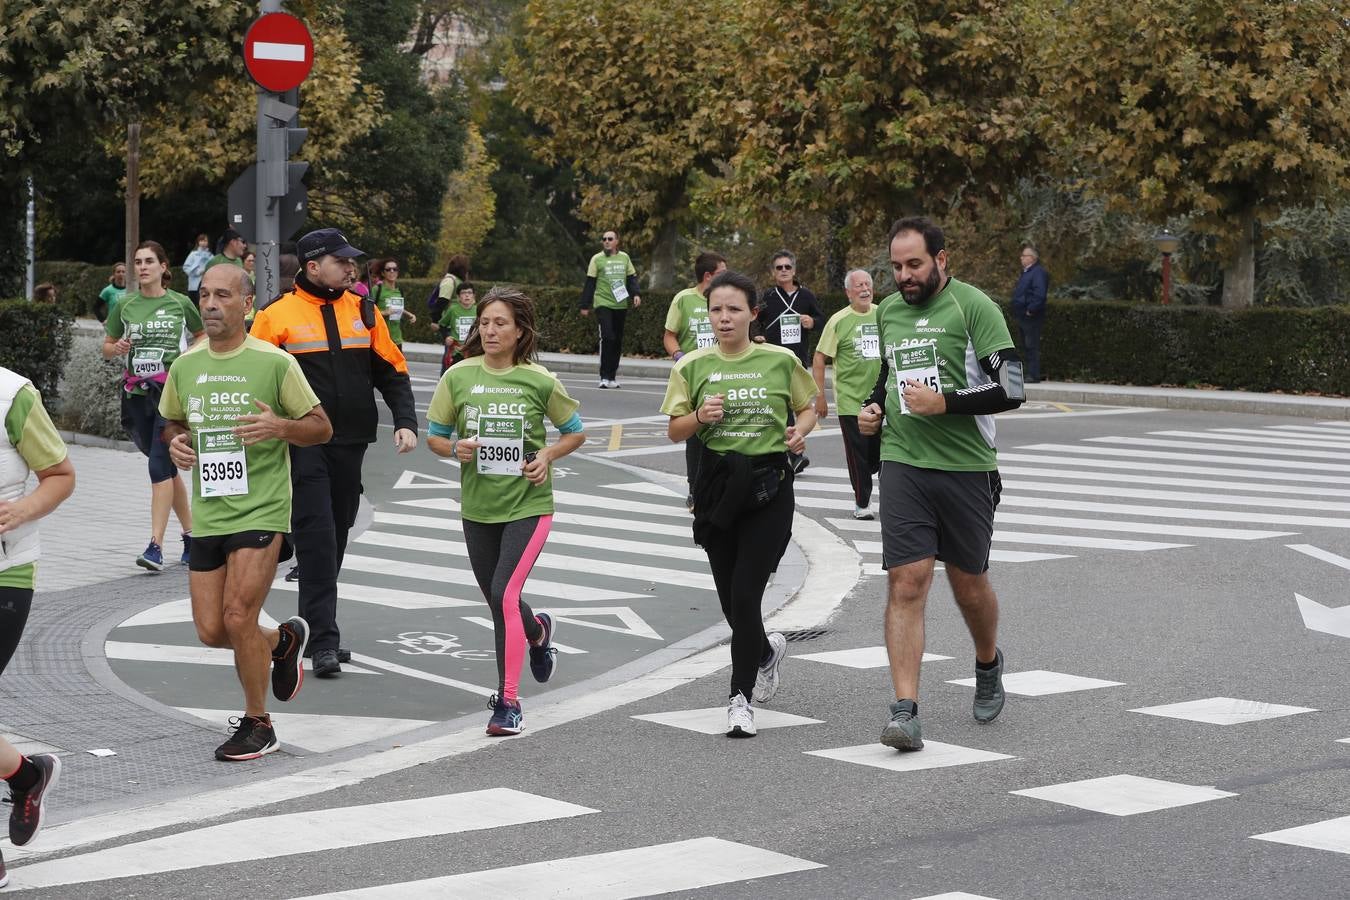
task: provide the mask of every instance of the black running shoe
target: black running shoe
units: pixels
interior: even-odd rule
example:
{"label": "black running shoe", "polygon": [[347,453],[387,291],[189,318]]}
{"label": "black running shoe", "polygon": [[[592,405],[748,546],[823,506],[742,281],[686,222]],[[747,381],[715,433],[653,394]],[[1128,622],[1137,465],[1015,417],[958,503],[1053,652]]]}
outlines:
{"label": "black running shoe", "polygon": [[9,823],[9,835],[13,846],[25,846],[36,838],[41,828],[44,815],[44,806],[47,792],[56,785],[60,777],[61,765],[59,758],[50,754],[39,754],[27,758],[39,771],[39,781],[26,792],[11,791],[10,801],[13,805]]}
{"label": "black running shoe", "polygon": [[341,674],[338,651],[333,649],[320,649],[313,652],[312,668],[315,676],[321,678],[334,678]]}
{"label": "black running shoe", "polygon": [[279,743],[269,719],[263,719],[245,715],[240,717],[231,717],[229,721],[230,726],[235,728],[233,735],[215,751],[216,759],[222,761],[240,761],[256,759],[279,749]]}
{"label": "black running shoe", "polygon": [[299,566],[293,566],[287,573],[284,578],[285,581],[293,583],[299,581]]}
{"label": "black running shoe", "polygon": [[277,628],[282,636],[278,644],[278,652],[272,655],[272,686],[275,698],[284,702],[293,699],[298,693],[303,683],[304,672],[303,665],[304,650],[309,638],[309,627],[306,621],[298,616],[293,616]]}
{"label": "black running shoe", "polygon": [[530,667],[532,675],[537,682],[545,683],[550,680],[556,669],[557,650],[553,645],[553,638],[556,631],[556,624],[552,616],[546,612],[536,613],[537,619],[543,627],[544,633],[538,645],[531,644],[529,648]]}

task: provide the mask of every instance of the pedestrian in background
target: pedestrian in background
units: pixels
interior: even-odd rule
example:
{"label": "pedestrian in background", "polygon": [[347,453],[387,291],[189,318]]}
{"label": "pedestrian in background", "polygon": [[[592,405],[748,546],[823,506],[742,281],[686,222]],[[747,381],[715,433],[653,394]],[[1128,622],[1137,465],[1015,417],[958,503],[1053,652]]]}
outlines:
{"label": "pedestrian in background", "polygon": [[445,347],[442,359],[441,374],[452,365],[463,359],[463,349],[477,323],[476,290],[472,283],[462,282],[457,287],[455,302],[447,306],[438,323],[439,333]]}
{"label": "pedestrian in background", "polygon": [[580,302],[581,316],[588,316],[594,307],[599,335],[599,388],[618,388],[617,371],[621,357],[627,311],[640,307],[641,301],[636,271],[629,256],[619,249],[619,239],[616,231],[605,231],[602,240],[602,250],[594,255],[589,262]]}
{"label": "pedestrian in background", "polygon": [[[759,302],[757,322],[764,341],[791,350],[805,369],[811,365],[808,353],[808,334],[824,323],[824,314],[815,295],[798,280],[796,270],[796,257],[791,251],[784,249],[774,253],[771,264],[774,285],[764,291]],[[795,473],[801,473],[809,464],[809,459],[789,450],[789,460]],[[789,410],[788,425],[793,423],[793,412]]]}
{"label": "pedestrian in background", "polygon": [[45,282],[35,286],[32,298],[33,302],[55,304],[57,300],[57,289],[55,285],[49,282]]}
{"label": "pedestrian in background", "polygon": [[1013,316],[1019,330],[1025,358],[1025,383],[1036,383],[1042,380],[1040,365],[1040,344],[1046,309],[1049,281],[1048,274],[1040,262],[1038,249],[1028,243],[1021,248],[1020,259],[1022,270],[1013,293],[1012,304]]}
{"label": "pedestrian in background", "polygon": [[94,307],[95,314],[100,322],[106,322],[111,312],[126,295],[126,266],[122,263],[117,263],[112,268],[109,283],[101,290]]}
{"label": "pedestrian in background", "polygon": [[247,251],[242,258],[242,267],[248,275],[251,281],[255,280],[255,275],[254,270],[256,258],[256,254],[252,251]]}
{"label": "pedestrian in background", "polygon": [[194,249],[189,253],[183,264],[182,268],[187,277],[188,296],[194,306],[199,306],[199,291],[201,278],[212,256],[209,247],[209,237],[203,233],[197,236]]}
{"label": "pedestrian in background", "polygon": [[457,297],[461,284],[468,281],[470,261],[467,255],[457,254],[450,257],[446,264],[446,274],[428,296],[428,307],[433,321],[439,321],[447,309]]}
{"label": "pedestrian in background", "polygon": [[238,232],[231,228],[227,228],[220,238],[219,245],[219,252],[208,260],[206,267],[208,269],[217,264],[228,264],[243,267],[243,257],[247,251],[247,243]]}
{"label": "pedestrian in background", "polygon": [[405,321],[409,324],[416,324],[416,316],[406,308],[405,299],[397,285],[400,273],[398,261],[391,257],[375,261],[380,278],[373,290],[372,298],[380,311],[385,317],[389,328],[390,336],[396,346],[401,350],[404,342],[403,325]]}
{"label": "pedestrian in background", "polygon": [[[707,307],[717,338],[716,345],[687,354],[673,366],[661,411],[669,416],[668,438],[682,442],[697,433],[704,448],[694,492],[693,537],[707,555],[723,613],[732,630],[731,651],[732,664],[726,736],[751,738],[756,732],[751,701],[767,702],[778,692],[780,664],[787,651],[783,634],[766,634],[761,606],[768,579],[789,539],[794,511],[793,475],[786,453],[803,453],[806,435],[815,427],[815,384],[794,354],[778,346],[752,342],[749,331],[758,309],[754,280],[740,273],[726,270],[710,282]],[[787,424],[793,411],[796,424]]]}
{"label": "pedestrian in background", "polygon": [[[713,278],[727,269],[725,257],[706,250],[695,259],[694,269],[697,285],[678,292],[672,299],[664,325],[663,346],[674,362],[678,362],[686,353],[712,346],[716,341],[708,312],[706,292]],[[688,490],[686,506],[692,512],[694,504],[693,489],[696,482],[698,463],[703,448],[695,433],[685,441],[685,455]]]}
{"label": "pedestrian in background", "polygon": [[[0,539],[4,540],[0,561],[0,674],[5,670],[19,644],[32,606],[40,548],[37,520],[49,514],[75,490],[75,472],[61,438],[44,407],[41,395],[26,377],[0,367],[0,489]],[[24,755],[0,735],[0,775],[10,788],[9,838],[14,846],[27,846],[37,837],[42,823],[46,796],[59,779],[62,764],[55,754]],[[0,855],[0,888],[9,882],[7,871]],[[31,492],[25,492],[30,473],[36,473],[37,485]]]}

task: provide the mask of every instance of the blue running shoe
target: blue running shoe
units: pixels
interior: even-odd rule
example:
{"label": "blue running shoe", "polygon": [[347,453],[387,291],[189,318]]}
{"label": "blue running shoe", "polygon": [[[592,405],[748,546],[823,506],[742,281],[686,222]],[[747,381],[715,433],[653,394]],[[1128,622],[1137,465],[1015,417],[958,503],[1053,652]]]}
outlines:
{"label": "blue running shoe", "polygon": [[185,532],[182,536],[183,549],[180,562],[184,565],[188,565],[190,560],[190,553],[192,538],[191,533]]}
{"label": "blue running shoe", "polygon": [[136,564],[141,567],[153,572],[161,572],[164,568],[162,549],[158,543],[151,541],[144,552],[137,558]]}
{"label": "blue running shoe", "polygon": [[556,624],[552,616],[546,612],[536,613],[536,617],[545,631],[538,645],[531,644],[529,648],[530,666],[531,672],[535,680],[540,683],[547,683],[556,671],[557,650],[552,643],[556,628]]}
{"label": "blue running shoe", "polygon": [[493,714],[487,727],[486,734],[493,736],[507,736],[519,734],[523,729],[523,716],[520,701],[506,701],[500,698],[498,694],[493,694],[488,700],[488,706],[493,709]]}

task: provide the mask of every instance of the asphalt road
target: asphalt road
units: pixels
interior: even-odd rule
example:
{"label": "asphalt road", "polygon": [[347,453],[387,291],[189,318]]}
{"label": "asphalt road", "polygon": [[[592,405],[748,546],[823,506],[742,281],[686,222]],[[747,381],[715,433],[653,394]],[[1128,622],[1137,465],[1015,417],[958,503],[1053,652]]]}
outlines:
{"label": "asphalt road", "polygon": [[[877,664],[883,591],[875,526],[852,522],[839,438],[826,431],[808,443],[812,465],[798,483],[799,511],[824,529],[797,528],[805,541],[827,532],[860,555],[864,575],[816,638],[791,644],[778,699],[759,713],[760,737],[742,742],[637,716],[719,724],[726,693],[725,647],[682,669],[629,677],[558,706],[522,737],[489,743],[463,718],[464,735],[242,790],[78,832],[88,838],[124,833],[103,850],[90,843],[12,870],[15,886],[46,885],[44,896],[223,897],[255,892],[278,896],[585,896],[988,898],[1329,898],[1350,895],[1350,725],[1344,675],[1350,619],[1337,614],[1350,581],[1350,428],[1296,418],[1036,405],[999,418],[1003,489],[991,572],[1000,599],[1010,701],[997,722],[980,727],[970,717],[972,657],[968,637],[940,575],[928,605],[928,651],[919,703],[928,748],[903,756],[875,745],[889,699],[886,669]],[[563,376],[582,404],[592,439],[577,478],[607,497],[654,498],[612,488],[641,480],[635,466],[663,484],[682,474],[683,453],[665,446],[656,408],[664,385],[630,378],[619,391],[599,391],[588,376]],[[590,465],[623,479],[599,487]]]}

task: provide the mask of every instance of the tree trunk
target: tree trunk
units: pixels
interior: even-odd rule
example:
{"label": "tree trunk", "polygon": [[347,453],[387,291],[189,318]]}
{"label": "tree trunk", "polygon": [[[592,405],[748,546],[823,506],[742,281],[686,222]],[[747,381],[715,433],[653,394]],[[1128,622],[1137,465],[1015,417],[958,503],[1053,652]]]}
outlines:
{"label": "tree trunk", "polygon": [[136,248],[139,243],[139,215],[140,193],[139,176],[140,122],[128,124],[127,139],[127,164],[125,210],[125,250],[124,259],[126,266],[128,287],[136,283],[133,262]]}
{"label": "tree trunk", "polygon": [[1233,250],[1224,268],[1222,296],[1222,304],[1225,309],[1250,308],[1254,302],[1255,256],[1255,233],[1256,217],[1253,211],[1243,211],[1240,221],[1240,232]]}
{"label": "tree trunk", "polygon": [[843,289],[844,278],[847,273],[847,250],[846,233],[848,222],[847,210],[842,207],[835,207],[830,212],[827,219],[828,232],[826,242],[825,275],[827,283],[825,291],[838,291]]}
{"label": "tree trunk", "polygon": [[675,265],[676,253],[679,231],[676,222],[669,218],[659,231],[653,248],[650,269],[650,287],[657,290],[669,290],[673,288],[676,280]]}

